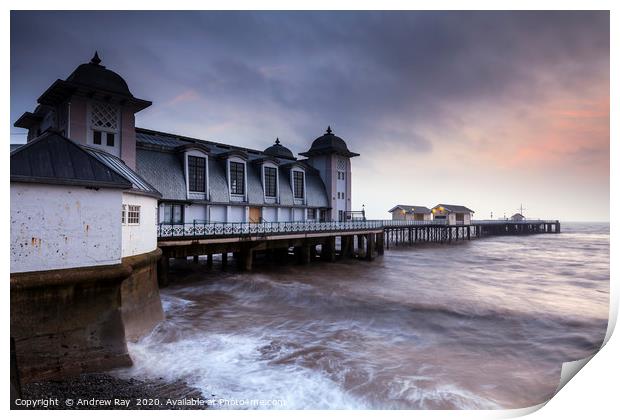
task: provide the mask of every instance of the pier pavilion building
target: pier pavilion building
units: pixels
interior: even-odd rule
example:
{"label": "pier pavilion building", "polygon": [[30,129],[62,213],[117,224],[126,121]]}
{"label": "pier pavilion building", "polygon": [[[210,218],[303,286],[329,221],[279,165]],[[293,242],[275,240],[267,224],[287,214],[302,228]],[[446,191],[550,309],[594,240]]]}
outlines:
{"label": "pier pavilion building", "polygon": [[392,216],[392,220],[405,220],[424,221],[428,221],[432,220],[432,213],[430,209],[424,206],[406,205],[399,204],[394,207],[388,211]]}
{"label": "pier pavilion building", "polygon": [[58,377],[130,363],[125,340],[139,338],[163,318],[157,283],[157,262],[162,252],[157,243],[158,224],[230,222],[346,221],[351,215],[351,158],[357,156],[330,127],[297,157],[278,138],[261,150],[135,127],[135,115],[153,104],[134,96],[123,77],[105,67],[96,53],[90,61],[80,65],[65,79],[57,79],[39,96],[35,109],[20,116],[14,125],[28,130],[26,145],[11,145],[11,335],[15,340],[18,365],[25,381]]}
{"label": "pier pavilion building", "polygon": [[445,220],[448,225],[454,225],[461,224],[470,225],[473,218],[474,211],[464,206],[460,205],[439,204],[431,209],[433,216],[433,220]]}

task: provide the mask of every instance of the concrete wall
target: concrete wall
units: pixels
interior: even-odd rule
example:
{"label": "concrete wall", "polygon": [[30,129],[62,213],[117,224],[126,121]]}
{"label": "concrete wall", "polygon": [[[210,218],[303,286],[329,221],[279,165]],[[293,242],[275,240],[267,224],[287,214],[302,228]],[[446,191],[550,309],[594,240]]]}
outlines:
{"label": "concrete wall", "polygon": [[136,341],[149,332],[160,322],[164,319],[164,315],[161,303],[157,278],[157,261],[162,254],[159,248],[151,252],[122,259],[123,263],[132,267],[131,275],[122,282],[121,291],[121,310],[126,340]]}
{"label": "concrete wall", "polygon": [[38,380],[63,378],[85,372],[102,371],[132,364],[127,351],[121,309],[121,282],[131,273],[131,267],[121,264],[114,265],[25,273],[12,273],[10,281],[10,334],[15,339],[18,369],[21,379],[24,383]]}
{"label": "concrete wall", "polygon": [[122,195],[122,203],[127,206],[132,205],[136,205],[140,206],[140,224],[129,224],[126,219],[122,227],[122,257],[126,257],[151,252],[157,248],[157,238],[156,231],[158,206],[156,198],[125,192]]}
{"label": "concrete wall", "polygon": [[80,187],[55,186],[40,184],[11,183],[11,273],[25,272],[113,264],[120,262],[122,242],[120,215],[122,191],[102,188],[97,191]]}
{"label": "concrete wall", "polygon": [[137,340],[149,332],[164,319],[157,281],[157,261],[162,254],[159,248],[149,253],[124,258],[120,264],[11,274],[10,285],[11,336],[15,339],[17,360],[21,381],[26,382],[48,379],[60,379],[86,372],[96,372],[131,365],[131,360],[127,351],[126,340]]}

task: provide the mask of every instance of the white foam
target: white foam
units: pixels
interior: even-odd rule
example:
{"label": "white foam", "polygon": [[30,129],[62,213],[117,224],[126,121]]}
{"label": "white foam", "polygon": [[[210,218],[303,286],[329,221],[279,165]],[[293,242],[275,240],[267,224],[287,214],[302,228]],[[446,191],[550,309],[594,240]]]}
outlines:
{"label": "white foam", "polygon": [[216,398],[239,399],[274,399],[286,401],[284,406],[275,408],[298,409],[324,409],[328,408],[351,409],[370,408],[357,398],[342,390],[339,385],[320,372],[311,370],[295,364],[272,364],[270,358],[265,359],[260,349],[271,344],[266,340],[248,336],[207,333],[170,343],[160,341],[157,334],[153,334],[137,343],[129,344],[129,350],[134,363],[133,367],[120,373],[121,376],[129,376],[146,379],[163,379],[169,381],[183,379],[190,385],[201,390],[206,399],[215,394]]}

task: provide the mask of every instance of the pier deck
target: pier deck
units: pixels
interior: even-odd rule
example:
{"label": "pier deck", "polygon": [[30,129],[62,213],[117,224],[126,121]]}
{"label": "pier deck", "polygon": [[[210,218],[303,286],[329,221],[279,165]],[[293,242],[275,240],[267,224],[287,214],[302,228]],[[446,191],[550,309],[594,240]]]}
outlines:
{"label": "pier deck", "polygon": [[468,224],[447,224],[444,220],[422,221],[376,220],[361,220],[342,222],[279,222],[257,223],[207,223],[161,224],[157,226],[158,246],[163,250],[159,268],[160,284],[167,284],[166,275],[170,258],[185,258],[192,256],[196,263],[201,255],[207,255],[207,266],[212,264],[214,254],[221,254],[222,265],[228,264],[228,256],[230,252],[241,269],[251,270],[255,254],[264,254],[274,260],[287,258],[291,248],[300,264],[305,264],[316,258],[332,262],[338,257],[371,260],[384,253],[384,248],[428,242],[447,243],[494,235],[515,235],[549,233],[560,233],[560,222],[556,220],[475,220]]}

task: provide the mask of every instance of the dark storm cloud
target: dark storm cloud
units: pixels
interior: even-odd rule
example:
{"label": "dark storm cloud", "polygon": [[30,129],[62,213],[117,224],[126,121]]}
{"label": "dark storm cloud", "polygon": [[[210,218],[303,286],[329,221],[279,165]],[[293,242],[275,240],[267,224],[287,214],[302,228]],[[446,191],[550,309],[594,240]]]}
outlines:
{"label": "dark storm cloud", "polygon": [[[154,101],[154,107],[187,91],[195,92],[213,107],[233,105],[251,115],[254,109],[271,115],[299,137],[289,140],[299,148],[305,147],[311,136],[318,136],[327,124],[333,124],[338,132],[355,139],[355,149],[361,151],[388,142],[405,145],[417,151],[430,151],[434,144],[421,133],[421,127],[460,125],[460,107],[492,102],[499,107],[545,97],[549,83],[568,90],[577,88],[586,79],[609,76],[609,15],[605,12],[264,12],[260,13],[232,12],[13,12],[11,22],[11,120],[33,107],[33,100],[56,78],[65,78],[78,64],[87,60],[96,48],[101,52],[105,64],[125,77],[135,95]],[[148,121],[148,110],[140,118],[162,130],[182,131],[173,120]],[[273,127],[273,138],[284,129]]]}

